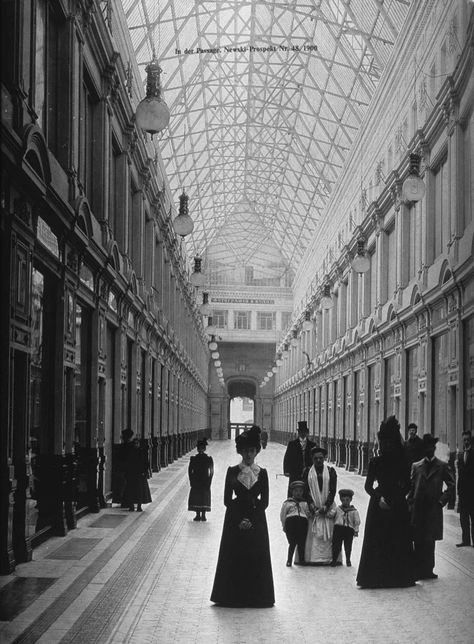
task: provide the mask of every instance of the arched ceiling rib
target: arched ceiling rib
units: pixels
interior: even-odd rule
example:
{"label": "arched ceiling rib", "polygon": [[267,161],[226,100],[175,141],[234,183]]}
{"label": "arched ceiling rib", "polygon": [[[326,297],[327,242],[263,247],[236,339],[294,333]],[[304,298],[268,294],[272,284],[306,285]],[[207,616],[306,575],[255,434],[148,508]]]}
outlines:
{"label": "arched ceiling rib", "polygon": [[122,0],[138,62],[143,72],[155,50],[162,69],[163,95],[171,111],[170,127],[156,138],[176,201],[183,187],[189,195],[190,210],[196,227],[187,244],[190,254],[209,254],[211,246],[218,246],[220,260],[230,266],[244,263],[265,266],[265,244],[255,243],[264,239],[279,249],[284,267],[295,270],[317,226],[318,222],[409,9],[409,0],[290,0],[282,1],[204,0],[199,2],[183,0]]}

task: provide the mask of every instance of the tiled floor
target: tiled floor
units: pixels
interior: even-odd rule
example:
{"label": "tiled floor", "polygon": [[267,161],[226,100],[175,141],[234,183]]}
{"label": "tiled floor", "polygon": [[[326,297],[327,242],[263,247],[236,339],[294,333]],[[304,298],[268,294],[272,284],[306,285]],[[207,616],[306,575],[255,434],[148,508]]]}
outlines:
{"label": "tiled floor", "polygon": [[[4,602],[0,632],[0,642],[53,644],[57,642],[135,644],[281,642],[301,643],[323,641],[327,644],[360,643],[472,643],[474,630],[474,548],[455,548],[460,536],[458,516],[452,511],[445,511],[445,540],[437,544],[437,581],[419,582],[412,589],[360,590],[355,583],[362,536],[354,541],[353,568],[286,568],[285,563],[287,543],[279,522],[279,509],[286,495],[287,481],[280,474],[284,447],[271,443],[258,456],[259,463],[268,469],[270,481],[270,506],[267,513],[271,543],[276,602],[272,609],[232,609],[215,607],[209,600],[217,557],[224,512],[222,501],[224,476],[227,466],[238,461],[233,444],[212,442],[207,450],[214,458],[216,470],[213,486],[213,509],[207,523],[192,522],[193,513],[187,512],[187,468],[189,457],[183,457],[152,478],[151,484],[153,501],[141,515],[114,507],[81,519],[77,528],[64,538],[52,538],[34,551],[34,562],[17,566],[14,576],[0,577],[0,597],[16,600]],[[367,504],[362,477],[338,469],[338,487],[352,487],[356,492],[354,501],[364,521]]]}

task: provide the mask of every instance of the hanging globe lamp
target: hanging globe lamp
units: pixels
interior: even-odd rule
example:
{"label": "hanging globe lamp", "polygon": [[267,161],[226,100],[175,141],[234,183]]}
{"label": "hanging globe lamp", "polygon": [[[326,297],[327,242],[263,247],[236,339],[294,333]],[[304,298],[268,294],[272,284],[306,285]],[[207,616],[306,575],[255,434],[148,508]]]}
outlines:
{"label": "hanging globe lamp", "polygon": [[159,65],[157,60],[154,58],[146,67],[147,78],[146,89],[146,97],[138,104],[135,115],[136,124],[143,130],[151,134],[159,133],[168,126],[170,118],[170,112],[168,107],[161,96],[161,91],[160,75],[162,70]]}
{"label": "hanging globe lamp", "polygon": [[176,233],[183,237],[184,237],[192,233],[194,228],[194,223],[192,219],[188,213],[188,197],[183,188],[183,191],[179,198],[180,202],[179,209],[179,213],[177,217],[173,220],[173,227]]}
{"label": "hanging globe lamp", "polygon": [[426,187],[424,182],[419,175],[421,157],[417,154],[410,154],[410,165],[409,174],[402,185],[402,200],[405,202],[419,202],[424,196],[426,191]]}

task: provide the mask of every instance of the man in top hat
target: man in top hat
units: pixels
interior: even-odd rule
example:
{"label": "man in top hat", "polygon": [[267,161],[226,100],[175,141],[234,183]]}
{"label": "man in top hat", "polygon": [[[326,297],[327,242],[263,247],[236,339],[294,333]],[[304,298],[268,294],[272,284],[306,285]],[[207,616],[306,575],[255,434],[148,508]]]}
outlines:
{"label": "man in top hat", "polygon": [[[306,420],[298,421],[298,438],[292,440],[288,443],[283,462],[283,471],[285,476],[289,477],[289,484],[296,480],[300,480],[304,469],[312,465],[311,449],[315,447],[315,443],[308,438],[309,432]],[[290,489],[290,486],[288,489],[288,497]]]}
{"label": "man in top hat", "polygon": [[[452,498],[455,487],[454,477],[448,464],[435,457],[436,444],[439,440],[430,434],[425,434],[422,439],[423,443],[424,457],[417,462],[413,463],[411,473],[411,488],[407,498],[411,510],[415,553],[416,574],[418,579],[436,579],[437,575],[433,571],[435,563],[435,541],[443,539],[443,506]],[[443,491],[443,483],[446,487]]]}
{"label": "man in top hat", "polygon": [[456,544],[457,548],[471,545],[471,538],[474,547],[474,448],[472,442],[471,432],[467,430],[462,433],[463,445],[463,451],[459,454],[457,462],[457,468],[458,478],[457,482],[458,500],[458,506],[462,536],[461,543]]}

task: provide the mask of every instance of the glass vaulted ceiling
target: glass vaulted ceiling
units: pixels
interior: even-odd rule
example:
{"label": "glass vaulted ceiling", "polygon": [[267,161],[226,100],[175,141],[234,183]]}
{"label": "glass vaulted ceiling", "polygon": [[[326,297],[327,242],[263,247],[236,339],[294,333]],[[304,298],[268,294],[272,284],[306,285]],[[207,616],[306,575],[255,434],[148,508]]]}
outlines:
{"label": "glass vaulted ceiling", "polygon": [[255,277],[273,277],[295,270],[314,232],[408,12],[409,0],[316,0],[256,1],[122,0],[134,49],[142,74],[155,51],[161,65],[164,96],[172,114],[168,129],[153,138],[162,156],[175,202],[184,187],[196,228],[186,243],[190,255],[199,254],[219,267],[251,266]]}

